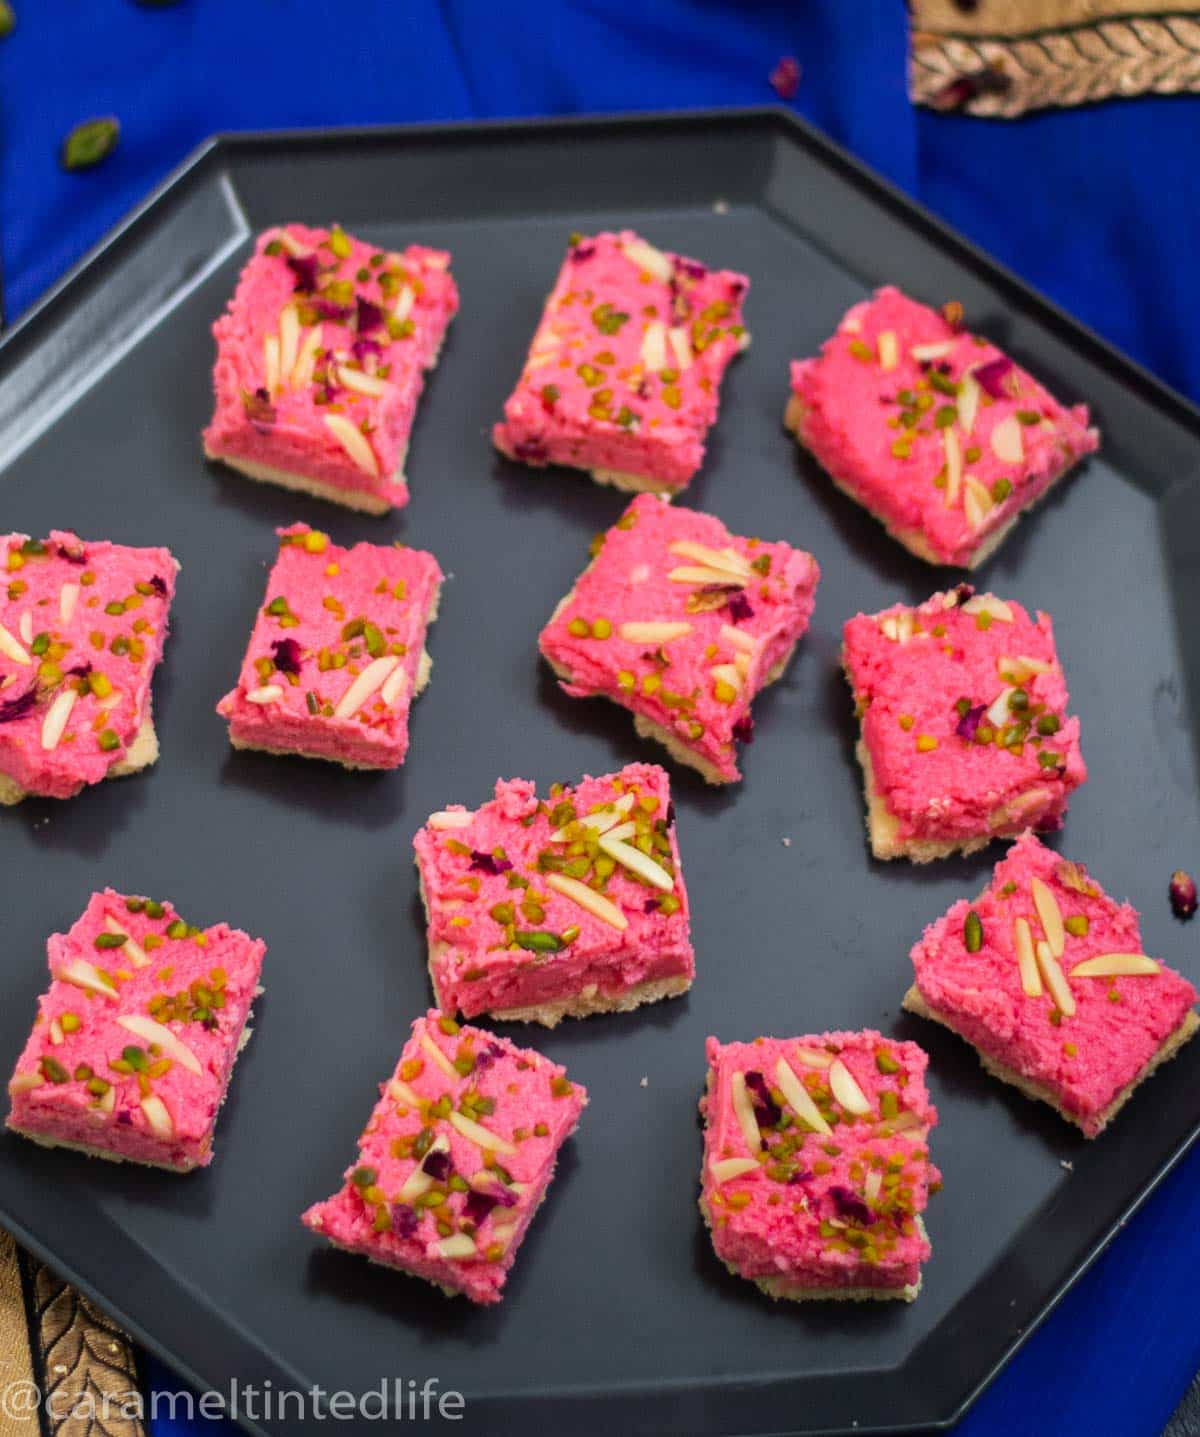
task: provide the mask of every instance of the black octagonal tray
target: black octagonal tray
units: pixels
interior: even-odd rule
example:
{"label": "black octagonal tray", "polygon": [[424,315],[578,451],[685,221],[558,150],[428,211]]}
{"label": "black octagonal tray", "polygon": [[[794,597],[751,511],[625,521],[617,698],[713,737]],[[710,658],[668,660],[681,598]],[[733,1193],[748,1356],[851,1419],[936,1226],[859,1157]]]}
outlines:
{"label": "black octagonal tray", "polygon": [[[1092,403],[1105,449],[1021,526],[986,572],[988,586],[1053,614],[1092,778],[1076,795],[1059,846],[1144,909],[1146,948],[1200,979],[1200,964],[1163,898],[1172,856],[1200,848],[1196,779],[1198,636],[1180,623],[1200,599],[1198,413],[790,116],[771,112],[218,139],[198,153],[0,344],[0,462],[5,528],[169,544],[182,561],[173,633],[156,685],[159,766],[62,804],[31,801],[0,820],[5,965],[0,1062],[16,1058],[45,980],[44,943],[103,884],[170,897],[199,921],[226,919],[268,939],[267,994],[220,1123],[213,1167],[186,1178],[93,1162],[0,1137],[0,1220],[196,1383],[374,1391],[383,1379],[436,1379],[466,1397],[466,1430],[708,1434],[889,1430],[952,1422],[1196,1135],[1200,1042],[1161,1072],[1097,1144],[985,1075],[965,1044],[898,1011],[921,926],[980,884],[999,850],[922,869],[868,860],[848,694],[836,663],[841,622],[856,610],[925,597],[944,577],[909,556],[823,478],[780,430],[789,358],[814,352],[848,305],[885,280],[938,303],[948,298],[1063,397]],[[742,785],[714,792],[688,771],[673,773],[680,837],[693,908],[699,973],[691,996],[630,1015],[513,1032],[567,1065],[592,1098],[498,1310],[480,1310],[315,1243],[296,1214],[335,1187],[375,1093],[428,994],[410,835],[431,809],[486,798],[497,775],[566,780],[658,754],[615,708],[564,699],[536,655],[535,635],[623,500],[574,474],[522,470],[496,457],[488,443],[570,232],[626,224],[659,243],[750,274],[751,349],[732,369],[706,467],[680,502],[713,510],[734,529],[811,548],[824,568],[813,625],[786,677],[760,700]],[[717,1264],[695,1209],[704,1040],[866,1025],[924,1043],[941,1120],[931,1145],[946,1182],[927,1215],[935,1253],[915,1305],[774,1305]],[[340,222],[389,248],[417,240],[451,249],[463,306],[417,416],[407,510],[379,521],[253,484],[201,460],[213,351],[210,333],[258,228],[291,219]],[[432,637],[433,681],[416,706],[407,767],[381,776],[232,751],[212,706],[234,679],[279,524],[300,519],[329,528],[340,542],[400,537],[433,550],[451,576]]]}

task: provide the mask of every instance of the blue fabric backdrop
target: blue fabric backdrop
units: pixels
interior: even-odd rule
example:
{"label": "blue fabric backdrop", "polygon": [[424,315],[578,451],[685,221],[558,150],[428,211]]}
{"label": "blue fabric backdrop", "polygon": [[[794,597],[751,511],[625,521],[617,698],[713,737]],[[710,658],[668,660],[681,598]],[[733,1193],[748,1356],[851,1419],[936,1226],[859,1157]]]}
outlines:
{"label": "blue fabric backdrop", "polygon": [[[1194,165],[1200,150],[1200,99],[1144,99],[1010,122],[988,122],[913,111],[906,100],[904,8],[895,0],[648,0],[630,6],[607,0],[355,0],[185,0],[163,9],[117,0],[14,0],[19,27],[0,47],[0,242],[9,318],[21,312],[199,141],[216,130],[770,103],[769,72],[781,54],[796,55],[804,69],[796,109],[1173,385],[1200,399],[1200,270],[1194,260],[1200,208]],[[1200,1151],[1185,1161],[982,1399],[960,1430],[971,1437],[1076,1431],[1155,1437],[1200,1363],[1200,1325],[1195,1316],[1195,1274],[1200,1268]],[[55,160],[62,136],[84,116],[118,114],[124,132],[118,152],[94,172],[66,175]],[[169,1389],[178,1381],[151,1361],[151,1380]],[[187,1429],[163,1419],[155,1437]]]}

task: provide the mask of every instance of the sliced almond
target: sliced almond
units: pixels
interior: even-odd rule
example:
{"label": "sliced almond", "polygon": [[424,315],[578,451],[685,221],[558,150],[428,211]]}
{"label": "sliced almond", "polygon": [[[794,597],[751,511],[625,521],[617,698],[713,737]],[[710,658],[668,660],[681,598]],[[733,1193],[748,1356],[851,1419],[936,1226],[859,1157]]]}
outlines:
{"label": "sliced almond", "polygon": [[415,298],[415,293],[412,287],[406,284],[399,291],[392,313],[395,319],[402,322],[410,314]]}
{"label": "sliced almond", "polygon": [[617,930],[624,931],[628,926],[628,921],[622,911],[610,900],[578,880],[562,874],[550,873],[544,878],[545,885]]}
{"label": "sliced almond", "polygon": [[74,613],[80,592],[80,585],[68,582],[61,587],[59,600],[60,620],[64,625],[69,624]]}
{"label": "sliced almond", "polygon": [[457,1082],[461,1076],[450,1060],[428,1033],[423,1033],[420,1040],[421,1048],[435,1065],[451,1080]]}
{"label": "sliced almond", "polygon": [[955,341],[944,341],[915,346],[910,349],[910,356],[919,363],[924,362],[931,362],[948,356],[953,350],[955,346]]}
{"label": "sliced almond", "polygon": [[307,330],[299,350],[295,364],[290,372],[289,383],[293,388],[305,388],[311,383],[315,369],[316,361],[322,346],[322,328],[319,322]]}
{"label": "sliced almond", "polygon": [[979,384],[968,371],[961,379],[956,404],[959,426],[966,437],[971,435],[978,409],[981,392]]}
{"label": "sliced almond", "polygon": [[708,1170],[716,1183],[722,1184],[752,1172],[757,1172],[761,1166],[757,1160],[750,1158],[730,1158],[711,1162]]}
{"label": "sliced almond", "polygon": [[12,1097],[21,1093],[30,1091],[40,1086],[43,1081],[38,1073],[17,1073],[10,1080],[8,1084],[8,1092]]}
{"label": "sliced almond", "polygon": [[794,1050],[793,1056],[802,1064],[815,1069],[827,1069],[831,1066],[833,1059],[829,1053],[807,1048],[801,1047]]}
{"label": "sliced almond", "polygon": [[631,621],[620,624],[618,631],[619,637],[625,640],[640,644],[659,645],[684,637],[692,632],[693,625],[686,622],[637,622]]}
{"label": "sliced almond", "polygon": [[906,644],[912,640],[914,629],[914,621],[912,611],[908,609],[902,609],[896,613],[896,636],[898,644]]}
{"label": "sliced almond", "polygon": [[202,1075],[203,1069],[194,1052],[166,1026],[145,1014],[129,1014],[120,1016],[116,1020],[118,1025],[149,1043],[156,1043],[165,1055],[196,1075]]}
{"label": "sliced almond", "polygon": [[1051,952],[1055,958],[1061,958],[1065,949],[1065,931],[1061,911],[1053,893],[1040,878],[1034,877],[1031,881],[1031,891],[1035,907]]}
{"label": "sliced almond", "polygon": [[749,654],[740,650],[734,657],[734,668],[740,676],[743,681],[748,677],[752,660]]}
{"label": "sliced almond", "polygon": [[989,823],[994,828],[1005,826],[1013,827],[1023,819],[1026,814],[1043,809],[1053,796],[1048,790],[1040,787],[1016,796],[989,814]]}
{"label": "sliced almond", "polygon": [[388,1087],[389,1095],[398,1102],[414,1109],[419,1109],[421,1105],[420,1099],[411,1087],[401,1079],[395,1078],[390,1081]]}
{"label": "sliced almond", "polygon": [[128,958],[136,968],[148,966],[149,960],[145,952],[123,925],[110,914],[106,914],[104,919],[105,929],[111,933],[122,933],[125,937],[125,942],[121,948],[122,956]]}
{"label": "sliced almond", "polygon": [[761,1152],[761,1137],[752,1103],[747,1090],[744,1073],[737,1071],[732,1074],[730,1081],[731,1104],[747,1145],[752,1153]]}
{"label": "sliced almond", "polygon": [[680,326],[675,326],[669,329],[667,337],[674,356],[677,368],[682,371],[690,367],[694,358],[690,340],[686,327]]}
{"label": "sliced almond", "polygon": [[883,1173],[882,1169],[872,1168],[867,1174],[864,1184],[864,1196],[869,1203],[873,1203],[878,1199],[882,1186]]}
{"label": "sliced almond", "polygon": [[56,1018],[51,1021],[49,1029],[49,1037],[51,1044],[56,1046],[61,1045],[64,1040],[64,1036],[60,1021]]}
{"label": "sliced almond", "polygon": [[624,867],[637,874],[653,886],[670,893],[674,887],[674,879],[658,863],[623,841],[614,839],[610,832],[599,836],[598,845],[602,850]]}
{"label": "sliced almond", "polygon": [[1113,953],[1094,956],[1074,966],[1070,971],[1070,977],[1158,976],[1161,970],[1157,962],[1145,954]]}
{"label": "sliced almond", "polygon": [[380,700],[389,707],[393,706],[406,690],[408,683],[407,671],[399,663],[384,682],[380,690]]}
{"label": "sliced almond", "polygon": [[307,257],[312,251],[302,244],[285,229],[280,229],[274,232],[273,238],[294,257],[301,258]]}
{"label": "sliced almond", "polygon": [[990,724],[997,728],[1007,723],[1011,715],[1008,702],[1011,695],[1015,691],[1013,687],[1005,686],[986,711],[986,716]]}
{"label": "sliced almond", "polygon": [[[622,795],[611,803],[603,806],[595,811],[575,820],[600,833],[614,830],[619,821],[634,806],[635,794],[631,791]],[[551,841],[562,842],[569,840],[569,824],[551,833]]]}
{"label": "sliced almond", "polygon": [[633,836],[637,831],[636,823],[632,821],[626,821],[603,830],[604,834],[612,841],[623,841]]}
{"label": "sliced almond", "polygon": [[274,397],[278,392],[280,384],[280,351],[278,335],[273,332],[265,335],[263,340],[264,384],[269,396]]}
{"label": "sliced almond", "polygon": [[62,687],[48,709],[44,718],[41,733],[41,748],[46,751],[53,751],[58,745],[79,695],[73,687],[69,685]]}
{"label": "sliced almond", "polygon": [[826,1136],[830,1135],[832,1130],[800,1079],[786,1059],[780,1057],[775,1068],[776,1083],[795,1115],[811,1129]]}
{"label": "sliced almond", "polygon": [[264,685],[249,691],[245,694],[246,701],[259,705],[265,705],[278,701],[283,695],[283,688],[278,685]]}
{"label": "sliced almond", "polygon": [[721,641],[743,651],[748,654],[752,654],[757,650],[758,642],[753,636],[731,625],[723,623],[719,630],[718,636]]}
{"label": "sliced almond", "polygon": [[337,379],[342,387],[371,398],[378,398],[384,395],[391,386],[385,380],[345,366],[338,366]]}
{"label": "sliced almond", "polygon": [[1021,684],[1038,675],[1054,672],[1054,665],[1031,657],[1022,655],[1016,657],[1002,656],[997,659],[997,671],[1008,683]]}
{"label": "sliced almond", "polygon": [[640,358],[647,371],[653,373],[661,371],[666,365],[666,325],[660,320],[653,320],[647,326],[640,349]]}
{"label": "sliced almond", "polygon": [[30,655],[20,643],[0,624],[0,653],[13,662],[23,665],[28,665],[32,662]]}
{"label": "sliced almond", "polygon": [[992,618],[1001,622],[1012,623],[1014,619],[1013,611],[1006,602],[989,593],[987,594],[977,594],[961,605],[962,612],[971,614],[988,613]]}
{"label": "sliced almond", "polygon": [[294,304],[288,304],[281,311],[279,325],[279,376],[290,376],[295,366],[299,352],[301,328],[297,309]]}
{"label": "sliced almond", "polygon": [[397,656],[385,656],[372,661],[353,680],[334,709],[334,718],[348,718],[355,714],[374,693],[381,688],[400,662]]}
{"label": "sliced almond", "polygon": [[111,1115],[114,1110],[117,1092],[116,1086],[112,1085],[104,1095],[98,1100],[97,1107],[99,1111],[105,1114]]}
{"label": "sliced almond", "polygon": [[1044,991],[1036,959],[1030,925],[1024,917],[1019,917],[1014,924],[1014,945],[1019,968],[1023,992],[1029,997],[1040,997]]}
{"label": "sliced almond", "polygon": [[1024,461],[1024,448],[1020,422],[1015,415],[1009,415],[998,423],[992,430],[989,441],[993,453],[1003,462],[1009,464],[1018,464]]}
{"label": "sliced almond", "polygon": [[326,415],[323,420],[325,424],[353,461],[362,471],[373,477],[378,477],[378,463],[373,450],[367,438],[356,425],[343,415]]}
{"label": "sliced almond", "polygon": [[725,573],[735,580],[744,584],[751,580],[753,573],[747,560],[734,549],[728,548],[716,550],[689,540],[676,540],[669,545],[669,553],[694,560],[703,567]]}
{"label": "sliced almond", "polygon": [[670,257],[641,239],[636,239],[625,243],[622,247],[624,253],[633,263],[663,283],[669,282],[674,272],[674,265]]}
{"label": "sliced almond", "polygon": [[991,494],[984,484],[972,475],[964,476],[964,512],[968,523],[972,529],[980,529],[994,505]]}
{"label": "sliced almond", "polygon": [[1067,1017],[1073,1016],[1076,1010],[1076,1005],[1067,980],[1047,941],[1038,941],[1035,947],[1038,966],[1050,994],[1060,1012]]}
{"label": "sliced almond", "polygon": [[54,970],[54,977],[89,992],[112,999],[117,998],[117,989],[112,979],[104,972],[85,960],[77,959]]}
{"label": "sliced almond", "polygon": [[889,371],[895,368],[899,361],[899,351],[897,337],[894,331],[886,330],[879,334],[877,341],[877,351],[880,365],[883,371]]}
{"label": "sliced almond", "polygon": [[472,811],[460,810],[438,811],[430,815],[427,821],[428,826],[437,830],[460,829],[469,826],[473,821],[475,815]]}
{"label": "sliced almond", "polygon": [[463,1260],[476,1256],[477,1252],[476,1244],[472,1238],[464,1233],[458,1233],[440,1240],[438,1244],[438,1250],[441,1257],[450,1260]]}
{"label": "sliced almond", "polygon": [[881,619],[879,626],[882,633],[893,642],[898,642],[898,635],[897,616],[894,614],[890,614]]}
{"label": "sliced almond", "polygon": [[18,634],[23,644],[30,645],[34,637],[33,620],[31,611],[27,610],[21,614],[18,624]]}
{"label": "sliced almond", "polygon": [[844,1063],[840,1058],[835,1058],[828,1071],[830,1087],[834,1097],[845,1110],[856,1115],[865,1115],[871,1111],[871,1106],[860,1086]]}
{"label": "sliced almond", "polygon": [[672,582],[684,584],[697,584],[712,587],[743,588],[745,581],[731,575],[728,571],[699,566],[679,566],[669,571],[668,578]]}
{"label": "sliced almond", "polygon": [[514,1154],[518,1151],[514,1145],[456,1110],[451,1112],[449,1119],[452,1125],[466,1138],[482,1148],[509,1154]]}
{"label": "sliced almond", "polygon": [[140,1105],[152,1132],[161,1139],[169,1139],[175,1136],[175,1129],[169,1112],[161,1098],[153,1093],[141,1099]]}
{"label": "sliced almond", "polygon": [[962,452],[957,433],[952,427],[941,430],[943,441],[946,475],[946,482],[944,497],[946,507],[955,507],[960,493],[962,477]]}
{"label": "sliced almond", "polygon": [[742,691],[742,675],[735,664],[717,664],[710,669],[711,676],[719,682],[727,683],[737,691]]}
{"label": "sliced almond", "polygon": [[424,1160],[430,1153],[451,1151],[449,1140],[443,1135],[438,1135],[431,1144],[427,1152],[410,1174],[397,1195],[399,1202],[411,1203],[431,1187],[434,1181],[424,1170]]}

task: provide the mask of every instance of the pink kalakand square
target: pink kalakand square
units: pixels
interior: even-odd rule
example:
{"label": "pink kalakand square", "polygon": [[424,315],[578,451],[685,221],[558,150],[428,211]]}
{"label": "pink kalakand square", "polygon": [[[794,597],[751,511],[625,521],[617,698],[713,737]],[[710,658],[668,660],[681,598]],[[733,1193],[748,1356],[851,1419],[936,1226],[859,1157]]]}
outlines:
{"label": "pink kalakand square", "polygon": [[237,687],[221,700],[216,711],[228,720],[233,747],[330,760],[349,768],[398,768],[408,749],[410,704],[427,683],[432,664],[425,647],[427,628],[436,616],[442,573],[433,555],[418,549],[360,543],[347,550],[331,543],[327,535],[299,524],[279,530],[280,548],[242,665]]}
{"label": "pink kalakand square", "polygon": [[974,568],[996,551],[1020,516],[1100,441],[1083,404],[1065,408],[1035,379],[986,339],[963,330],[959,304],[937,312],[888,286],[849,310],[818,358],[794,362],[785,423],[841,489],[883,523],[891,535],[917,556],[933,564]]}
{"label": "pink kalakand square", "polygon": [[338,1247],[435,1284],[448,1295],[461,1294],[479,1305],[499,1302],[518,1248],[551,1183],[560,1147],[574,1131],[587,1098],[586,1090],[567,1079],[564,1069],[535,1052],[431,1011],[415,1021],[391,1081],[382,1086],[380,1099],[359,1140],[358,1159],[334,1197],[308,1208],[301,1220]]}
{"label": "pink kalakand square", "polygon": [[548,799],[539,801],[533,783],[523,780],[497,781],[495,798],[473,811],[453,806],[432,816],[414,840],[428,922],[429,966],[437,1001],[444,1011],[555,1025],[563,1017],[624,1010],[687,991],[695,974],[688,908],[666,772],[651,764],[631,764],[615,774],[582,780],[572,788],[554,785]]}
{"label": "pink kalakand square", "polygon": [[750,1280],[771,1297],[783,1299],[914,1299],[920,1287],[921,1268],[931,1251],[922,1218],[929,1194],[941,1187],[940,1173],[928,1162],[927,1135],[938,1119],[925,1087],[926,1054],[915,1043],[894,1041],[869,1030],[827,1033],[786,1040],[765,1037],[722,1045],[714,1036],[707,1039],[708,1085],[700,1106],[705,1128],[700,1207],[718,1257],[733,1274]]}
{"label": "pink kalakand square", "polygon": [[0,582],[0,804],[12,805],[29,795],[66,799],[106,778],[129,774],[154,764],[159,753],[152,717],[151,682],[163,650],[178,564],[166,548],[137,548],[106,542],[86,542],[69,532],[54,531],[44,540],[13,533],[0,538],[4,569]]}
{"label": "pink kalakand square", "polygon": [[104,891],[93,894],[83,915],[66,934],[51,935],[47,947],[52,983],[40,1001],[33,1030],[7,1087],[12,1102],[6,1126],[44,1146],[69,1148],[114,1161],[125,1160],[182,1172],[211,1163],[214,1126],[226,1094],[235,1060],[250,1035],[248,1024],[266,944],[222,923],[201,929],[185,922],[170,903]]}
{"label": "pink kalakand square", "polygon": [[1057,655],[1050,616],[1040,612],[1033,619],[1020,605],[961,585],[914,608],[898,605],[874,615],[857,615],[844,626],[843,661],[861,725],[857,754],[863,771],[869,835],[875,858],[907,857],[918,863],[979,849],[994,837],[1011,836],[1030,826],[1049,831],[1061,826],[1070,793],[1088,777],[1079,744],[1080,720],[1067,714],[1068,693]]}
{"label": "pink kalakand square", "polygon": [[820,571],[812,555],[783,543],[734,536],[713,516],[672,506],[648,494],[634,500],[620,520],[593,544],[593,559],[540,634],[539,647],[571,697],[603,696],[632,711],[637,732],[661,742],[676,759],[699,770],[710,784],[739,780],[735,746],[752,740],[751,702],[759,691],[781,675],[812,614]]}
{"label": "pink kalakand square", "polygon": [[298,490],[367,512],[382,513],[409,501],[403,466],[425,373],[435,365],[445,333],[459,303],[446,252],[413,245],[401,252],[387,251],[352,237],[336,226],[328,230],[289,224],[261,234],[227,311],[212,328],[219,350],[214,374],[215,412],[204,434],[205,453],[252,478]]}
{"label": "pink kalakand square", "polygon": [[686,485],[703,463],[706,433],[717,418],[719,386],[728,363],[750,342],[741,317],[748,279],[653,247],[630,230],[574,237],[533,339],[524,370],[492,435],[497,448],[513,459],[538,467],[554,463],[590,471],[595,480],[621,489],[676,492]]}
{"label": "pink kalakand square", "polygon": [[1196,989],[1183,976],[1144,953],[1136,910],[1108,897],[1080,864],[1065,860],[1026,833],[996,866],[990,883],[975,900],[961,900],[927,930],[911,952],[916,980],[904,999],[904,1008],[945,1025],[973,1046],[988,1072],[1030,1097],[1044,1101],[1090,1138],[1097,1136],[1145,1079],[1197,1032]]}

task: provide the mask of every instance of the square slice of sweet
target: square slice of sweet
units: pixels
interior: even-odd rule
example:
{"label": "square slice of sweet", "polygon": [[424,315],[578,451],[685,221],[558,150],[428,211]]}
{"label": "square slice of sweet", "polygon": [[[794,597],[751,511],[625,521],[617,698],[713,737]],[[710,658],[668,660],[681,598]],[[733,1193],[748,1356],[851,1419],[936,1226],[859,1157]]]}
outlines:
{"label": "square slice of sweet", "polygon": [[940,1173],[929,1161],[928,1133],[938,1120],[925,1086],[926,1055],[920,1047],[867,1030],[724,1044],[707,1038],[708,1085],[700,1106],[705,1131],[700,1207],[718,1257],[728,1269],[776,1299],[913,1299],[919,1291],[922,1265],[931,1254],[922,1216],[930,1193],[941,1187]]}
{"label": "square slice of sweet", "polygon": [[963,329],[960,305],[947,305],[940,313],[887,286],[849,310],[818,358],[793,362],[785,425],[828,473],[836,485],[883,523],[889,533],[914,554],[933,564],[974,568],[995,552],[1023,512],[1036,503],[1076,462],[1100,446],[1085,405],[1064,406],[1027,372],[988,341]]}
{"label": "square slice of sweet", "polygon": [[330,760],[349,768],[392,769],[402,765],[409,745],[409,706],[427,683],[432,664],[425,646],[428,625],[436,618],[442,573],[432,554],[416,549],[360,543],[347,550],[332,543],[325,533],[297,524],[277,531],[281,542],[235,688],[220,701],[216,711],[228,720],[232,746]]}
{"label": "square slice of sweet", "polygon": [[583,779],[572,788],[554,784],[547,799],[539,801],[532,781],[498,780],[494,798],[473,811],[454,806],[433,815],[413,839],[428,923],[429,970],[438,1004],[443,1011],[556,1025],[561,1019],[632,1008],[686,992],[695,974],[688,905],[666,772],[651,764],[630,764],[616,774]]}
{"label": "square slice of sweet", "polygon": [[333,228],[320,230],[291,223],[260,234],[226,313],[216,322],[215,411],[203,437],[205,453],[254,479],[307,493],[377,515],[408,502],[404,465],[425,373],[433,367],[459,300],[446,252],[412,244],[401,252],[387,251]]}
{"label": "square slice of sweet", "polygon": [[65,799],[106,778],[127,775],[154,764],[159,753],[152,715],[151,682],[163,650],[178,564],[167,548],[138,548],[104,541],[86,542],[69,532],[53,531],[45,540],[12,533],[0,539],[3,569],[0,579],[0,804],[12,805],[29,795]]}
{"label": "square slice of sweet", "polygon": [[916,979],[903,1001],[905,1009],[943,1024],[973,1045],[988,1072],[1030,1097],[1046,1102],[1090,1138],[1097,1136],[1143,1081],[1195,1034],[1200,1023],[1193,1008],[1198,996],[1191,982],[1144,952],[1136,910],[1108,897],[1080,864],[1064,860],[1026,833],[996,866],[989,884],[975,900],[961,900],[929,927],[911,953]]}
{"label": "square slice of sweet", "polygon": [[686,486],[703,462],[706,434],[717,418],[719,389],[727,365],[750,341],[741,316],[749,281],[742,274],[709,269],[697,261],[657,249],[630,230],[574,237],[533,339],[524,370],[492,434],[496,447],[508,457],[535,467],[556,464],[588,470],[596,481],[626,490],[676,492]]}
{"label": "square slice of sweet", "polygon": [[961,585],[914,608],[899,604],[874,615],[859,614],[844,625],[843,661],[862,731],[856,752],[863,771],[870,843],[876,859],[906,857],[918,863],[976,850],[995,837],[1011,836],[1031,827],[1048,832],[1061,827],[1070,793],[1086,780],[1078,718],[1067,714],[1068,695],[1048,614],[1029,615],[1019,604]]}
{"label": "square slice of sweet", "polygon": [[539,638],[540,649],[570,697],[605,697],[632,711],[638,733],[662,743],[677,760],[696,769],[712,784],[739,780],[735,746],[753,739],[752,701],[760,690],[780,677],[809,622],[821,571],[812,555],[786,544],[732,535],[717,518],[643,495],[635,499],[617,523],[593,544],[593,560],[558,606]]}
{"label": "square slice of sweet", "polygon": [[201,929],[182,919],[172,904],[105,890],[92,895],[84,912],[67,933],[51,935],[47,947],[52,982],[40,1001],[33,1030],[10,1080],[8,1128],[46,1147],[65,1147],[110,1160],[127,1161],[183,1172],[211,1163],[214,1128],[238,1054],[251,1034],[248,1026],[266,944],[222,923]]}
{"label": "square slice of sweet", "polygon": [[574,1131],[587,1098],[586,1090],[568,1079],[564,1069],[535,1052],[432,1011],[413,1022],[411,1036],[359,1140],[358,1157],[335,1196],[311,1206],[301,1217],[306,1226],[339,1247],[433,1283],[449,1295],[461,1294],[479,1305],[499,1302],[519,1246],[552,1181],[560,1147]]}

